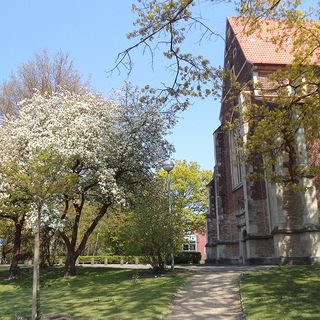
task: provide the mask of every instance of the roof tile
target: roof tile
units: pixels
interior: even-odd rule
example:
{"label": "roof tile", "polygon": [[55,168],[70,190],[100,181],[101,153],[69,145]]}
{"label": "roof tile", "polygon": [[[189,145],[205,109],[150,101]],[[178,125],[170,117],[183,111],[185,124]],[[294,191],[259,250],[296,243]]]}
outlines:
{"label": "roof tile", "polygon": [[247,60],[253,64],[278,64],[283,65],[292,63],[294,59],[292,52],[293,45],[290,37],[286,38],[283,42],[281,46],[279,44],[275,44],[272,38],[285,34],[285,31],[290,31],[282,21],[273,19],[263,20],[259,20],[259,27],[248,34],[246,31],[248,19],[237,17],[228,17],[228,22],[233,30]]}

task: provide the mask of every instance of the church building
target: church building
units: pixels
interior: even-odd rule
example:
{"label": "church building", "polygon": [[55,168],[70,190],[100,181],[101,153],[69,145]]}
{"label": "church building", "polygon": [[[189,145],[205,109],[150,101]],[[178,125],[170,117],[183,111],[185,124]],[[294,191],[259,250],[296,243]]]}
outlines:
{"label": "church building", "polygon": [[[208,184],[210,209],[207,215],[207,263],[262,264],[306,264],[320,262],[320,226],[319,221],[320,213],[319,191],[315,177],[306,177],[302,179],[301,184],[306,187],[306,191],[297,193],[292,196],[286,194],[286,189],[281,185],[266,178],[257,180],[248,179],[248,174],[255,170],[253,166],[243,161],[239,153],[236,141],[239,137],[232,129],[226,129],[225,125],[233,115],[233,109],[240,105],[245,100],[258,105],[266,97],[257,87],[267,88],[270,84],[268,77],[271,73],[292,63],[293,59],[289,45],[281,47],[276,46],[271,39],[270,30],[277,23],[274,19],[261,21],[258,29],[249,33],[243,32],[245,22],[244,18],[228,17],[226,27],[226,39],[224,57],[224,69],[229,70],[238,83],[247,84],[233,96],[229,76],[224,80],[220,116],[221,126],[216,129],[213,135],[215,159],[214,175],[212,181]],[[297,149],[302,158],[307,158],[306,147],[303,142],[303,130],[297,133]],[[248,125],[240,123],[240,135],[244,140],[249,131]]]}

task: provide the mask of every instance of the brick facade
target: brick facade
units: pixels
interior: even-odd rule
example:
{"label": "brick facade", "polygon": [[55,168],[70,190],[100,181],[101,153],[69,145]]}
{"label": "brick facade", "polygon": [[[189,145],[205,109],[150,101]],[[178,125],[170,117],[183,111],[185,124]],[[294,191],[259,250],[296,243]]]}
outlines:
{"label": "brick facade", "polygon": [[[241,31],[241,20],[237,18],[228,18],[227,22],[226,41],[224,61],[224,69],[229,69],[238,82],[243,83],[243,91],[249,94],[233,91],[227,76],[224,82],[220,116],[221,125],[214,133],[214,146],[216,163],[214,173],[214,178],[208,185],[210,204],[210,208],[207,218],[207,262],[214,263],[296,263],[320,261],[320,232],[318,202],[320,204],[320,193],[314,188],[320,186],[320,179],[316,179],[316,185],[312,180],[303,182],[311,188],[305,194],[293,192],[263,179],[254,182],[247,180],[247,174],[261,169],[262,159],[258,154],[250,165],[245,163],[234,163],[231,131],[224,128],[225,122],[234,120],[235,114],[235,108],[239,103],[239,99],[246,99],[255,103],[260,103],[261,99],[259,91],[253,86],[258,81],[265,89],[269,89],[273,86],[267,79],[268,74],[283,67],[292,60],[289,52],[277,52],[271,43],[253,35],[244,35]],[[244,136],[249,129],[242,126],[241,129]],[[241,180],[234,186],[235,176],[238,180],[241,175]],[[261,34],[266,32],[263,24]]]}

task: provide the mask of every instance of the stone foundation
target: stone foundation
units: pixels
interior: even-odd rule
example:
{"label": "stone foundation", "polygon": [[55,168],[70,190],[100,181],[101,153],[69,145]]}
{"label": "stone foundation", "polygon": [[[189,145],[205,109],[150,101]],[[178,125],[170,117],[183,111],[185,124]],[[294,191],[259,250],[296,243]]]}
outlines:
{"label": "stone foundation", "polygon": [[205,263],[216,263],[217,257],[217,248],[216,244],[207,244],[206,247],[206,253],[207,257],[205,261]]}
{"label": "stone foundation", "polygon": [[309,230],[307,228],[299,229],[278,229],[273,231],[274,240],[275,254],[280,260],[280,264],[311,264],[320,261],[320,232],[317,228]]}
{"label": "stone foundation", "polygon": [[273,236],[271,235],[252,235],[248,234],[246,242],[248,243],[249,250],[248,255],[248,259],[253,258],[261,258],[274,257],[274,247]]}
{"label": "stone foundation", "polygon": [[245,264],[250,265],[280,265],[281,263],[279,258],[273,257],[265,257],[263,258],[251,258],[247,259]]}
{"label": "stone foundation", "polygon": [[238,264],[239,262],[239,245],[238,241],[221,241],[217,243],[217,262],[223,264]]}

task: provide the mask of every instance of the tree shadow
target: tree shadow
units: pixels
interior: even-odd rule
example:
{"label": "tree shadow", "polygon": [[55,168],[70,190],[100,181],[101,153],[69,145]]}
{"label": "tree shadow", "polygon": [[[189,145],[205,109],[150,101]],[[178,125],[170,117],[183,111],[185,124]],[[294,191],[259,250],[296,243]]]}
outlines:
{"label": "tree shadow", "polygon": [[261,270],[251,273],[245,274],[241,283],[241,290],[244,301],[246,312],[250,319],[319,319],[320,309],[319,299],[320,299],[320,266],[304,266],[302,267],[285,267],[273,268],[270,270]]}
{"label": "tree shadow", "polygon": [[[86,319],[90,316],[95,319],[132,319],[136,318],[151,319],[157,314],[165,312],[178,287],[182,285],[185,277],[174,274],[167,274],[160,276],[153,276],[145,270],[111,269],[107,268],[81,268],[77,270],[78,276],[63,279],[63,269],[48,270],[41,273],[41,287],[40,291],[41,305],[41,313],[46,314],[61,314],[78,319]],[[10,319],[17,316],[29,316],[31,311],[31,295],[32,273],[30,269],[25,271],[22,278],[15,280],[4,280],[6,271],[0,270],[0,299],[7,302],[0,306],[1,319]]]}

